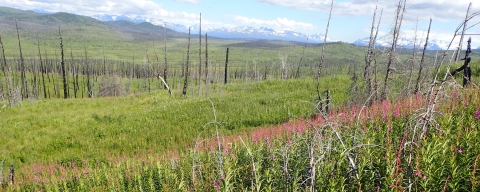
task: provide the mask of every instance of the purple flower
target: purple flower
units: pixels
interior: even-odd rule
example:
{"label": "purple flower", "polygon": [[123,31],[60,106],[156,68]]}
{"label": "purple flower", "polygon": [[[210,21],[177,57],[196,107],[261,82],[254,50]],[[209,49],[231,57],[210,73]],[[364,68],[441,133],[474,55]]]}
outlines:
{"label": "purple flower", "polygon": [[475,115],[475,119],[479,119],[480,117],[480,110],[476,110]]}
{"label": "purple flower", "polygon": [[458,150],[458,154],[459,152],[461,154],[463,151],[459,146]]}
{"label": "purple flower", "polygon": [[220,186],[220,182],[216,182],[214,188],[218,189]]}

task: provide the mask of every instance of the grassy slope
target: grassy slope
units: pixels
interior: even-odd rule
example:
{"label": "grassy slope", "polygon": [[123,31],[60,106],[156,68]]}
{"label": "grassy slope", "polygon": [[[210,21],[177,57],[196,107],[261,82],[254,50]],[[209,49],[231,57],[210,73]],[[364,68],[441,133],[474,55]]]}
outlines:
{"label": "grassy slope", "polygon": [[[172,96],[167,95],[166,91],[153,91],[155,92],[114,98],[78,99],[55,99],[30,102],[25,102],[24,106],[5,109],[0,116],[1,121],[0,130],[4,139],[0,140],[0,153],[6,164],[14,164],[18,166],[38,162],[59,162],[83,158],[91,160],[101,159],[108,155],[132,155],[136,153],[146,153],[150,151],[161,154],[167,151],[180,150],[186,146],[192,146],[194,140],[203,129],[206,124],[214,120],[214,115],[209,99],[202,97],[181,97],[179,92]],[[257,83],[224,85],[217,86],[211,90],[210,98],[216,109],[217,120],[225,126],[222,130],[225,134],[242,132],[266,124],[274,124],[286,121],[292,116],[306,117],[312,114],[313,110],[309,102],[313,100],[315,87],[314,81],[308,79],[284,81],[269,81]],[[327,78],[322,85],[322,90],[332,86],[332,96],[340,104],[346,97],[345,87],[333,86],[340,81],[345,86],[347,78]]]}

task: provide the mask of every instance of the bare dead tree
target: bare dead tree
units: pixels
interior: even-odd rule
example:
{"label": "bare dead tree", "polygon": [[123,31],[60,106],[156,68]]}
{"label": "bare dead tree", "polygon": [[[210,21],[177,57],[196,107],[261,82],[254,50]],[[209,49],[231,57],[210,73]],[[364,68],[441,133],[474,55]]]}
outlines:
{"label": "bare dead tree", "polygon": [[367,95],[371,95],[373,91],[374,84],[372,78],[373,80],[372,62],[374,58],[375,47],[376,39],[378,34],[378,30],[382,15],[383,9],[381,11],[379,20],[376,28],[375,29],[375,24],[376,16],[377,6],[376,6],[373,17],[369,43],[366,56],[365,57],[364,79],[366,84],[366,87]]}
{"label": "bare dead tree", "polygon": [[397,6],[395,23],[393,29],[392,34],[392,43],[390,51],[387,65],[387,69],[384,81],[383,92],[382,90],[381,99],[385,100],[387,96],[386,95],[388,87],[388,81],[393,68],[392,67],[393,64],[395,59],[396,49],[397,44],[400,34],[401,25],[403,20],[404,12],[405,12],[406,0],[399,0],[398,6]]}
{"label": "bare dead tree", "polygon": [[207,42],[208,38],[207,33],[205,33],[205,85],[207,85],[208,81],[208,71],[209,73],[208,68],[208,40]]}
{"label": "bare dead tree", "polygon": [[471,1],[467,10],[466,15],[463,26],[463,29],[461,34],[459,43],[456,53],[455,58],[455,62],[459,62],[458,61],[460,58],[461,51],[462,49],[462,45],[464,37],[465,32],[467,28],[467,22],[469,19],[468,20],[470,10],[471,8],[472,3]]}
{"label": "bare dead tree", "polygon": [[406,89],[404,91],[405,96],[407,96],[411,93],[410,89],[413,73],[414,67],[415,69],[416,62],[416,58],[418,50],[417,41],[418,22],[418,17],[417,19],[414,36],[414,44],[411,62],[412,63],[410,66],[410,72],[408,76],[408,81]]}
{"label": "bare dead tree", "polygon": [[87,50],[85,46],[84,47],[85,62],[87,81],[87,91],[88,97],[93,98],[94,96],[93,88],[94,86],[94,81],[91,81],[91,77],[90,77],[93,72],[93,70],[89,62],[88,61]]}
{"label": "bare dead tree", "polygon": [[8,105],[11,106],[13,105],[12,97],[12,91],[13,85],[10,78],[9,77],[9,70],[6,59],[4,50],[4,46],[0,35],[0,43],[2,54],[2,67],[4,75],[6,86],[6,90],[8,101]]}
{"label": "bare dead tree", "polygon": [[156,76],[160,76],[160,68],[159,64],[160,65],[158,61],[159,61],[158,54],[156,53],[155,42],[155,38],[153,38],[153,47],[154,53],[156,60],[156,64],[157,64],[156,66],[154,62],[154,66],[155,66],[158,68],[155,70],[156,69],[152,69],[152,72],[155,73]]}
{"label": "bare dead tree", "polygon": [[430,18],[429,28],[428,29],[427,36],[425,41],[424,48],[422,53],[422,57],[419,65],[419,69],[418,76],[416,82],[414,93],[415,94],[417,94],[420,90],[420,83],[422,72],[424,60],[425,55],[428,43],[429,35],[431,27],[432,19]]}
{"label": "bare dead tree", "polygon": [[15,172],[14,167],[12,164],[10,167],[9,179],[9,183],[12,185],[16,184],[15,183]]}
{"label": "bare dead tree", "polygon": [[60,26],[59,28],[60,43],[61,53],[61,63],[62,75],[62,79],[64,91],[64,99],[68,98],[68,89],[66,77],[66,73],[64,57],[63,42],[61,32]]}
{"label": "bare dead tree", "polygon": [[27,98],[29,97],[28,92],[28,84],[26,78],[26,68],[22,52],[20,36],[19,35],[18,25],[16,17],[16,15],[14,15],[15,23],[16,30],[18,43],[19,47],[20,58],[21,76],[21,90],[22,100],[23,98]]}
{"label": "bare dead tree", "polygon": [[187,91],[188,84],[189,68],[189,58],[190,42],[190,32],[191,28],[189,28],[188,40],[187,51],[187,55],[185,71],[185,75],[183,91],[183,95],[186,95]]}
{"label": "bare dead tree", "polygon": [[202,61],[201,63],[202,59],[201,54],[202,48],[201,50],[202,45],[201,24],[201,14],[200,12],[200,16],[199,33],[199,56],[198,54],[199,58],[198,79],[198,87],[199,85],[198,90],[199,88],[198,92],[200,95],[201,87],[202,79],[201,81],[202,75]]}
{"label": "bare dead tree", "polygon": [[225,65],[224,70],[225,68],[224,75],[224,84],[227,84],[228,73],[227,69],[228,71],[228,59],[229,53],[229,49],[227,46],[226,54],[226,58]]}
{"label": "bare dead tree", "polygon": [[41,52],[39,39],[38,34],[37,32],[37,39],[38,51],[40,62],[40,69],[42,77],[43,91],[45,100],[47,98],[47,94],[45,80],[44,74],[45,72],[42,56]]}
{"label": "bare dead tree", "polygon": [[166,42],[167,44],[166,37],[166,23],[164,23],[164,64],[163,77],[166,84],[168,85],[168,83],[167,78],[168,80],[167,73],[168,68],[167,61],[167,47]]}
{"label": "bare dead tree", "polygon": [[316,78],[317,82],[316,83],[316,89],[319,102],[321,99],[320,91],[319,89],[320,83],[319,81],[322,69],[324,64],[325,54],[325,48],[327,41],[328,31],[331,18],[332,9],[333,9],[334,0],[332,0],[330,9],[329,16],[326,28],[326,33],[325,31],[324,39],[322,47],[322,52],[319,65],[318,64],[318,68]]}
{"label": "bare dead tree", "polygon": [[[76,66],[74,62],[73,52],[72,47],[72,43],[70,43],[70,57],[71,55],[70,62],[70,69],[72,73],[73,87],[74,94],[74,98],[77,98],[77,93],[78,89],[77,85],[79,84],[76,81],[75,74],[76,70]],[[67,83],[68,91],[70,90],[68,86],[70,85]],[[69,91],[68,94],[69,95],[71,95]],[[66,81],[68,82],[68,80]],[[67,77],[68,79],[68,76]]]}
{"label": "bare dead tree", "polygon": [[298,65],[297,68],[295,75],[295,79],[299,78],[300,76],[300,70],[304,56],[305,56],[305,50],[307,46],[308,38],[307,36],[307,38],[302,51],[302,55],[301,57]]}
{"label": "bare dead tree", "polygon": [[[374,66],[373,75],[373,88],[370,94],[371,95],[373,96],[373,99],[369,100],[372,101],[378,99],[378,87],[377,68],[377,51],[374,50],[373,55]],[[373,46],[374,45],[375,45],[377,37],[378,37],[379,28],[381,21],[381,19],[383,14],[383,10],[382,8],[380,15],[379,20],[377,24],[376,31],[374,38]]]}

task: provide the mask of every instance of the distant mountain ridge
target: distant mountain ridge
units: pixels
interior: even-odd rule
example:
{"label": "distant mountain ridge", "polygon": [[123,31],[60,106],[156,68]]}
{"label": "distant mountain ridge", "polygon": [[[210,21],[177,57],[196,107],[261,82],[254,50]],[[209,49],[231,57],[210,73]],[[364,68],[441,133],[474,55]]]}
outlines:
{"label": "distant mountain ridge", "polygon": [[[244,26],[215,28],[214,27],[202,26],[202,33],[208,33],[209,37],[214,37],[230,39],[272,40],[277,40],[301,42],[314,43],[323,43],[324,39],[324,35],[320,33],[309,35],[302,33],[289,30],[280,30],[264,27],[257,28]],[[161,19],[151,18],[135,15],[109,15],[105,14],[92,16],[93,17],[82,16],[78,18],[72,17],[68,14],[65,16],[58,17],[58,16],[66,13],[53,13],[42,10],[33,10],[32,13],[36,13],[43,17],[51,22],[55,22],[61,20],[65,20],[62,22],[70,22],[73,20],[77,20],[81,22],[87,21],[91,23],[95,23],[95,20],[105,22],[114,23],[114,25],[119,26],[119,23],[115,24],[115,22],[122,21],[127,21],[141,24],[146,22],[154,25],[163,27],[164,25],[173,32],[188,33],[189,27],[179,24],[172,23]],[[430,39],[426,49],[431,50],[443,50],[447,49],[449,42],[442,41],[442,40]],[[414,44],[413,39],[405,38],[401,38],[398,43],[398,48],[414,49]],[[376,47],[391,47],[391,41],[388,36],[377,38]],[[369,41],[369,37],[355,40],[352,44],[359,46],[368,46]],[[199,28],[198,24],[190,27],[192,34],[198,34]],[[419,49],[423,49],[424,43],[424,38],[416,45]],[[339,40],[327,38],[327,42],[341,42]],[[174,37],[180,37],[180,34],[175,34]],[[92,18],[92,21],[88,21],[88,18]],[[70,16],[71,20],[65,18]],[[56,16],[52,18],[50,15]],[[86,19],[78,19],[82,17]]]}
{"label": "distant mountain ridge", "polygon": [[[206,33],[210,36],[222,38],[245,39],[253,39],[276,40],[295,41],[299,42],[318,43],[323,43],[324,39],[324,35],[320,33],[309,35],[302,33],[289,30],[278,30],[265,27],[258,28],[248,27],[247,26],[233,27],[225,28],[227,27],[220,28],[206,27],[202,26],[202,33]],[[167,28],[174,30],[179,32],[188,33],[189,27],[180,24],[176,24],[159,19],[148,18],[146,17],[134,15],[108,15],[105,14],[101,15],[96,15],[92,17],[101,21],[113,21],[124,20],[131,21],[139,23],[143,22],[147,22],[151,23],[155,25],[162,26],[166,25]],[[199,25],[195,25],[190,28],[192,34],[198,34],[199,29]],[[332,39],[327,37],[327,42],[338,42],[339,40]]]}
{"label": "distant mountain ridge", "polygon": [[[449,42],[433,39],[429,39],[427,46],[427,50],[445,50],[448,48]],[[402,48],[411,49],[415,48],[415,44],[414,39],[406,38],[400,38],[397,44],[397,47]],[[380,47],[391,47],[393,41],[389,38],[391,37],[384,36],[386,37],[381,37],[376,40],[375,46]],[[361,46],[368,46],[369,44],[370,39],[371,38],[367,37],[366,38],[358,39],[357,41],[353,42],[354,45]],[[420,39],[422,40],[417,40],[416,44],[416,48],[419,49],[423,49],[425,44],[425,39]]]}

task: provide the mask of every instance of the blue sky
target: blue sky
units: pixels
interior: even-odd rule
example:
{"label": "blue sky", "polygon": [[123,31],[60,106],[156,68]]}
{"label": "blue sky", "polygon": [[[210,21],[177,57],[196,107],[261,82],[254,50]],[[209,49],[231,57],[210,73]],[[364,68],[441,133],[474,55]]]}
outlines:
{"label": "blue sky", "polygon": [[[26,10],[39,9],[52,12],[61,11],[83,15],[108,14],[124,14],[137,15],[159,19],[188,26],[198,24],[200,12],[202,14],[202,27],[231,27],[236,26],[267,27],[280,30],[291,30],[309,34],[324,33],[332,0],[108,0],[104,1],[100,0],[0,0],[0,6],[13,7]],[[368,37],[371,26],[372,18],[375,7],[378,7],[378,14],[383,8],[383,14],[380,29],[380,35],[387,35],[393,23],[395,14],[394,12],[399,0],[334,0],[331,22],[328,37],[346,42],[352,42],[358,39]],[[405,21],[402,26],[402,36],[409,38],[414,38],[416,25],[418,20],[418,38],[425,38],[429,18],[433,19],[430,39],[450,41],[456,28],[465,17],[466,11],[471,0],[406,0],[407,7]],[[480,3],[473,2],[471,13],[480,11]],[[471,36],[475,45],[480,45],[480,36]],[[480,33],[480,25],[470,29],[469,33]],[[479,18],[470,22],[472,24],[480,21],[480,15]]]}

